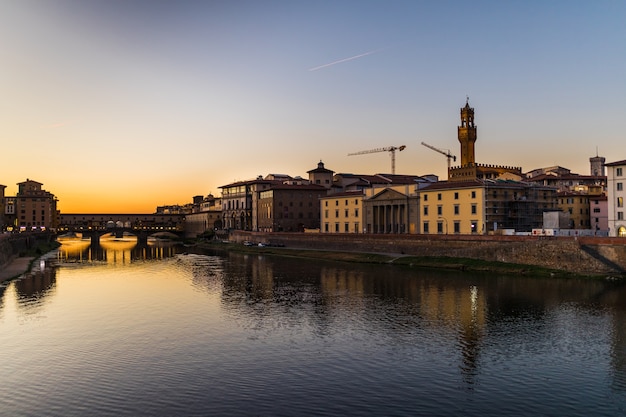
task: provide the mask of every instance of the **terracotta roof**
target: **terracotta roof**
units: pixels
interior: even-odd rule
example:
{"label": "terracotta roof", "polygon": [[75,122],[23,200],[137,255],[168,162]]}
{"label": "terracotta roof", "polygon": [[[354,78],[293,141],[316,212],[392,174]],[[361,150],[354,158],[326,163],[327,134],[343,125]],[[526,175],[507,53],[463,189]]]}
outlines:
{"label": "terracotta roof", "polygon": [[605,166],[611,166],[626,165],[626,160],[620,160],[622,161],[611,162],[613,163],[607,163],[603,165]]}

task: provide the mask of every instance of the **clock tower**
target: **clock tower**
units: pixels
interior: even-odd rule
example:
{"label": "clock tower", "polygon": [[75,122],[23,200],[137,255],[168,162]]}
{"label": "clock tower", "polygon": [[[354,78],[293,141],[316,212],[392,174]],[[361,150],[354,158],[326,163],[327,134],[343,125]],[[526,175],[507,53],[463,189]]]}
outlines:
{"label": "clock tower", "polygon": [[461,118],[461,124],[458,128],[458,139],[461,145],[461,167],[474,164],[475,162],[475,152],[474,145],[477,138],[477,129],[474,123],[474,108],[469,107],[469,98],[467,98],[466,105],[460,110]]}

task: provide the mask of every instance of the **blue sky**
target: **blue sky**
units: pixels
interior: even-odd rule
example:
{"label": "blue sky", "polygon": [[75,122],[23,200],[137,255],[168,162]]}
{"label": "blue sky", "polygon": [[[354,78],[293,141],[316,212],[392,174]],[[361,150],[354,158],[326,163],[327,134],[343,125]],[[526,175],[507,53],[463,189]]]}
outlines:
{"label": "blue sky", "polygon": [[472,1],[64,1],[4,0],[0,5],[0,52],[3,58],[0,80],[0,137],[4,145],[0,181],[14,195],[17,183],[30,177],[58,196],[62,212],[152,212],[157,205],[188,203],[193,195],[219,194],[219,186],[275,172],[303,176],[321,160],[334,172],[390,173],[390,157],[386,152],[347,157],[348,153],[381,147],[407,145],[405,150],[396,154],[396,172],[406,174],[436,174],[446,179],[446,158],[420,145],[422,141],[459,155],[456,131],[466,95],[477,114],[476,162],[520,166],[524,171],[556,164],[582,174],[589,174],[589,158],[598,152],[609,161],[626,159],[622,124],[626,111],[626,1],[532,1],[520,2]]}

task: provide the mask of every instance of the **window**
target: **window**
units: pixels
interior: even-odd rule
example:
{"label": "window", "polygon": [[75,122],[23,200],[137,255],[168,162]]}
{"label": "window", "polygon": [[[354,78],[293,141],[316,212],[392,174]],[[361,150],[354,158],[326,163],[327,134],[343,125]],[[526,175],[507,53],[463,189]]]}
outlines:
{"label": "window", "polygon": [[324,229],[327,234],[329,231],[329,224],[327,223],[324,224]]}
{"label": "window", "polygon": [[335,223],[335,232],[338,233],[339,231],[339,223]]}
{"label": "window", "polygon": [[460,232],[460,222],[456,221],[454,223],[454,232],[455,234],[459,234]]}
{"label": "window", "polygon": [[617,212],[617,219],[620,220],[624,220],[623,213],[624,212],[619,211],[621,212]]}
{"label": "window", "polygon": [[600,208],[594,208],[593,211],[595,213],[600,213],[601,209],[600,211]]}
{"label": "window", "polygon": [[471,207],[471,214],[477,214],[477,206],[476,204],[472,204]]}
{"label": "window", "polygon": [[354,224],[354,233],[359,233],[359,223],[357,222],[355,223]]}
{"label": "window", "polygon": [[354,202],[355,205],[358,205],[358,199],[355,199]]}
{"label": "window", "polygon": [[621,183],[617,183],[616,186],[617,191],[622,191],[623,189],[623,183],[619,182]]}
{"label": "window", "polygon": [[427,216],[428,214],[428,206],[423,206],[423,212],[424,216]]}
{"label": "window", "polygon": [[345,203],[346,207],[348,205],[348,201],[346,198]]}
{"label": "window", "polygon": [[359,215],[359,210],[357,207],[355,210],[355,217],[358,217]]}
{"label": "window", "polygon": [[339,210],[335,210],[335,217],[338,218],[339,216]]}
{"label": "window", "polygon": [[334,205],[338,206],[339,203],[338,200],[335,200],[335,201],[336,204]]}
{"label": "window", "polygon": [[440,205],[438,206],[437,207],[437,213],[440,217],[442,214],[442,206]]}
{"label": "window", "polygon": [[328,204],[328,201],[325,201],[325,205],[327,208]]}
{"label": "window", "polygon": [[443,222],[438,222],[437,225],[437,233],[442,234],[443,232]]}
{"label": "window", "polygon": [[477,223],[477,221],[472,221],[471,224],[471,233],[473,234],[478,232]]}
{"label": "window", "polygon": [[472,191],[471,194],[471,198],[474,199],[476,198],[476,191]]}
{"label": "window", "polygon": [[455,215],[459,215],[460,209],[458,204],[457,204],[455,205],[454,206],[454,213]]}
{"label": "window", "polygon": [[617,207],[623,207],[623,197],[618,197],[617,200]]}
{"label": "window", "polygon": [[424,222],[423,225],[423,232],[424,234],[428,234],[429,232],[429,224],[428,222]]}
{"label": "window", "polygon": [[440,193],[438,193],[437,198],[438,200],[442,200],[442,194]]}
{"label": "window", "polygon": [[454,199],[457,200],[458,200],[459,196],[459,194],[460,193],[456,192],[454,194]]}
{"label": "window", "polygon": [[617,176],[621,176],[623,175],[622,171],[623,172],[621,167],[617,168],[616,169],[616,174]]}
{"label": "window", "polygon": [[428,194],[424,194],[424,201],[428,201]]}
{"label": "window", "polygon": [[344,217],[349,217],[349,210],[347,209],[345,209],[344,213]]}
{"label": "window", "polygon": [[349,223],[345,223],[344,225],[344,229],[345,233],[349,233]]}

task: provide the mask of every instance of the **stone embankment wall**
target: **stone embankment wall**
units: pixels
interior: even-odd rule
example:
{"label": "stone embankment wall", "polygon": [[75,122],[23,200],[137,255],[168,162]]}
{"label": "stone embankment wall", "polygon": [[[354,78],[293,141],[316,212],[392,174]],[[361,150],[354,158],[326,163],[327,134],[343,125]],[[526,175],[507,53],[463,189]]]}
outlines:
{"label": "stone embankment wall", "polygon": [[32,248],[37,246],[39,242],[48,242],[53,239],[53,235],[49,233],[20,233],[18,234],[0,234],[0,268],[4,267],[15,258],[22,255]]}
{"label": "stone embankment wall", "polygon": [[286,247],[325,250],[401,254],[417,256],[442,256],[474,259],[537,266],[577,273],[621,275],[626,274],[626,239],[614,238],[579,237],[497,236],[441,235],[420,235],[334,234],[268,233],[233,231],[230,235],[230,240],[237,242],[250,241],[285,245]]}

